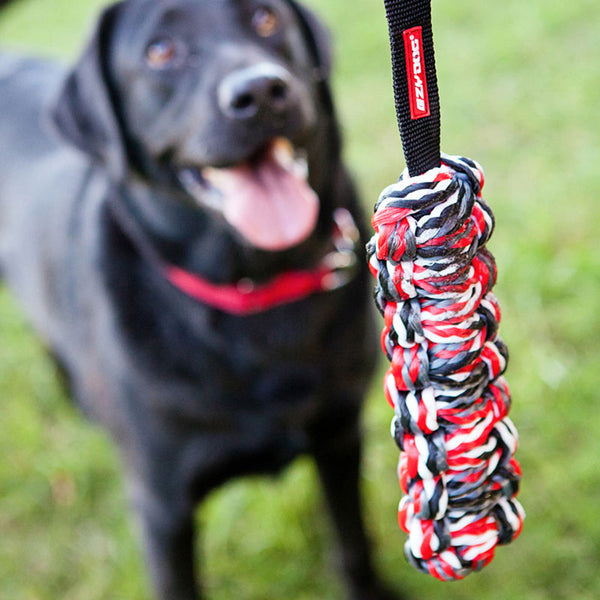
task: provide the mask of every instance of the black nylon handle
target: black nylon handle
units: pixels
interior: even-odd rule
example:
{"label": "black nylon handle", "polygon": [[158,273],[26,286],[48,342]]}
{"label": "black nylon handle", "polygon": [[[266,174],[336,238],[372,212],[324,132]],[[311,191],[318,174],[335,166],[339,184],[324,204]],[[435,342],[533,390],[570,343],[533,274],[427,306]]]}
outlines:
{"label": "black nylon handle", "polygon": [[441,165],[440,152],[440,112],[432,29],[430,0],[384,0],[390,40],[396,112],[408,171],[411,176],[419,175]]}

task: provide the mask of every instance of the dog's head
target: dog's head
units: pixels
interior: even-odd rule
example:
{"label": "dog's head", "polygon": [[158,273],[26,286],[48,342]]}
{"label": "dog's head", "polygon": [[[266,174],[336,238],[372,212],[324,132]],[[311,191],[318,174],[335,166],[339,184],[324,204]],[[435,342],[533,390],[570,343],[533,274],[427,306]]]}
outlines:
{"label": "dog's head", "polygon": [[52,117],[63,137],[104,165],[115,180],[124,177],[133,170],[140,175],[181,187],[199,208],[215,210],[252,246],[269,251],[289,249],[305,240],[315,228],[320,208],[318,195],[327,178],[325,157],[338,151],[326,79],[330,61],[327,34],[312,13],[292,0],[125,0],[104,11],[84,54],[66,80]]}

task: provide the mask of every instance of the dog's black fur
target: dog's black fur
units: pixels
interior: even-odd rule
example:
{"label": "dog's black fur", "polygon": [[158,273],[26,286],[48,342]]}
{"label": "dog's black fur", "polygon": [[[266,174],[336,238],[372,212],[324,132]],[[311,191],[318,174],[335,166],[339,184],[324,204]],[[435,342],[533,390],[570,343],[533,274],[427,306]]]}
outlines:
{"label": "dog's black fur", "polygon": [[[356,194],[341,161],[339,137],[326,79],[330,63],[327,35],[312,13],[289,0],[126,0],[105,10],[82,57],[71,72],[54,63],[3,55],[0,59],[0,262],[4,280],[13,289],[35,327],[67,375],[72,393],[85,412],[108,429],[120,449],[133,506],[142,528],[149,565],[160,600],[198,599],[192,543],[194,506],[211,490],[235,475],[277,471],[302,452],[313,454],[339,537],[343,567],[352,599],[391,599],[374,575],[359,508],[359,411],[376,356],[370,312],[370,281],[359,241],[359,267],[350,284],[254,315],[237,316],[203,305],[169,284],[152,255],[221,284],[251,278],[261,283],[286,270],[311,268],[329,251],[333,209],[344,206],[361,222]],[[275,137],[285,137],[307,152],[310,184],[319,197],[319,216],[311,235],[291,247],[273,252],[250,245],[216,210],[202,207],[181,184],[177,176],[182,167],[228,166],[250,159]],[[276,92],[234,103],[231,90],[223,92],[223,78],[258,64],[276,65],[275,73],[283,75]],[[252,26],[257,8],[271,6],[259,36]],[[148,65],[148,45],[153,43],[157,64]]]}

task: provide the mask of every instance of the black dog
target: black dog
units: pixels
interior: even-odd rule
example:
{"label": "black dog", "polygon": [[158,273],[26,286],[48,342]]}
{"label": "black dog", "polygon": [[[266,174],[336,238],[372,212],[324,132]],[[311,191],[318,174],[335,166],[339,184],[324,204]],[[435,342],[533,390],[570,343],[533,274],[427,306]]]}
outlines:
{"label": "black dog", "polygon": [[[194,573],[193,508],[210,490],[235,475],[277,471],[303,451],[314,455],[339,537],[343,565],[352,599],[390,599],[372,571],[359,505],[359,410],[377,356],[369,313],[371,284],[363,254],[364,238],[356,195],[340,159],[340,143],[328,86],[329,55],[326,34],[312,14],[291,0],[126,0],[105,10],[82,57],[71,73],[52,63],[6,56],[0,58],[0,256],[2,273],[67,376],[72,393],[87,414],[107,428],[120,448],[133,505],[142,527],[148,562],[161,600],[198,599]],[[49,124],[63,137],[52,136]]]}

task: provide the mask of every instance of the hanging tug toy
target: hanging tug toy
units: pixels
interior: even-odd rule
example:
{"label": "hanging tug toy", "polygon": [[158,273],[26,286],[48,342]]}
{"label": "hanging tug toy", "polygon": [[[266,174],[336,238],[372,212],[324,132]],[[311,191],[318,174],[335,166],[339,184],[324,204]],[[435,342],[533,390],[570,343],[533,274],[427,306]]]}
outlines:
{"label": "hanging tug toy", "polygon": [[519,489],[520,466],[513,456],[517,446],[517,431],[508,417],[511,396],[503,374],[507,361],[507,349],[498,336],[499,304],[491,291],[496,279],[495,259],[485,247],[494,227],[493,214],[480,195],[484,180],[482,168],[470,159],[439,154],[440,120],[429,0],[385,0],[391,42],[396,108],[407,166],[398,182],[381,192],[372,221],[376,233],[368,244],[369,266],[377,281],[375,301],[384,318],[382,347],[391,364],[384,378],[385,397],[395,411],[391,431],[401,451],[398,470],[403,496],[399,506],[399,524],[409,535],[404,551],[413,566],[442,580],[460,579],[491,562],[497,544],[505,544],[519,536],[525,513],[515,497]]}

